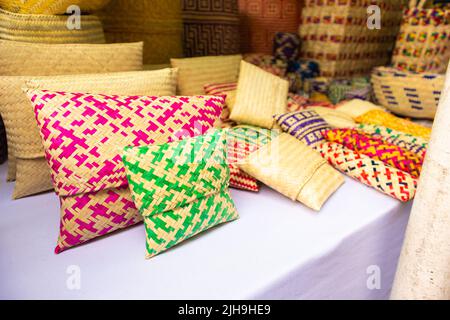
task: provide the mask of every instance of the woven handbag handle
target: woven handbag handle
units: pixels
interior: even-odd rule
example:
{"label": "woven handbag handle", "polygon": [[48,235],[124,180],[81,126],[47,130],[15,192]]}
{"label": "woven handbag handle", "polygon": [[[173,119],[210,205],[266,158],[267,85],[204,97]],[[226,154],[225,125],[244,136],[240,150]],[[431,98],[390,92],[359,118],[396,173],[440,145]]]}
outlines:
{"label": "woven handbag handle", "polygon": [[410,0],[409,4],[409,8],[412,9],[414,8],[423,9],[423,8],[425,5],[427,1],[428,0]]}

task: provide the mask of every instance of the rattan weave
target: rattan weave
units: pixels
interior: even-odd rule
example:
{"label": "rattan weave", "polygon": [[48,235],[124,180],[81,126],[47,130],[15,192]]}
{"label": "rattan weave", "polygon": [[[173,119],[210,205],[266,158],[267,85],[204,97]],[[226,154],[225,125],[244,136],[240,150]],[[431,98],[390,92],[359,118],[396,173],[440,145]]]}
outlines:
{"label": "rattan weave", "polygon": [[35,14],[46,14],[50,15],[65,14],[70,6],[74,5],[80,8],[84,12],[90,12],[98,10],[104,7],[110,0],[24,0],[0,0],[0,8],[16,13]]}

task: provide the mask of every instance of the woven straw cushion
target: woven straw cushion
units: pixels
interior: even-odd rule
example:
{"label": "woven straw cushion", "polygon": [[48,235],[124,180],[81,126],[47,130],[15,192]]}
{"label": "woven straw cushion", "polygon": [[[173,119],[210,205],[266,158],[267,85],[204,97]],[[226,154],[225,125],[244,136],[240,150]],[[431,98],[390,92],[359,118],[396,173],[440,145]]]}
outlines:
{"label": "woven straw cushion", "polygon": [[321,132],[331,128],[329,124],[314,110],[303,110],[305,111],[292,112],[280,115],[275,115],[274,118],[283,131],[288,133],[309,146],[314,146],[324,140],[324,138]]}
{"label": "woven straw cushion", "polygon": [[19,14],[8,12],[0,9],[0,39],[28,42],[43,43],[105,43],[105,39],[101,22],[98,17],[91,15],[81,15],[80,20],[81,24],[80,29],[69,29],[67,25],[68,23],[68,16],[37,15]]}
{"label": "woven straw cushion", "polygon": [[237,212],[228,189],[229,171],[226,161],[226,141],[224,133],[219,130],[206,135],[161,145],[126,148],[123,157],[131,192],[136,205],[143,217],[146,233],[147,258],[154,256],[187,239],[199,233],[222,223],[238,218]]}
{"label": "woven straw cushion", "polygon": [[409,201],[414,197],[417,185],[417,180],[407,173],[392,167],[386,165],[382,162],[356,152],[347,148],[341,144],[330,142],[326,142],[317,149],[328,162],[349,176],[390,196],[402,201]]}
{"label": "woven straw cushion", "polygon": [[[175,69],[165,69],[157,71],[147,71],[99,74],[40,77],[0,77],[1,88],[7,89],[0,97],[0,106],[9,119],[10,141],[14,148],[14,152],[17,159],[17,176],[13,195],[15,199],[52,189],[49,179],[49,170],[44,158],[44,151],[33,111],[26,96],[22,92],[21,88],[25,85],[29,88],[69,92],[83,92],[113,94],[160,95],[175,95],[177,73]],[[30,173],[31,168],[44,171],[37,175],[27,176],[18,172],[23,169]],[[19,160],[22,168],[19,169]]]}
{"label": "woven straw cushion", "polygon": [[33,90],[29,90],[27,94],[33,104],[47,159],[50,167],[56,193],[60,196],[62,210],[60,235],[56,253],[81,243],[139,221],[138,213],[131,200],[131,196],[126,188],[127,184],[124,167],[120,155],[124,147],[164,143],[187,136],[194,136],[204,132],[211,127],[222,110],[224,98],[208,96],[188,97],[126,96],[56,92]]}
{"label": "woven straw cushion", "polygon": [[[23,95],[16,85],[10,82],[16,80],[4,80],[2,76],[24,76],[23,80],[29,79],[27,77],[34,76],[91,73],[99,73],[142,70],[142,43],[116,44],[37,44],[0,40],[0,89],[2,93],[0,99],[7,99],[13,101]],[[9,149],[8,174],[8,180],[15,180],[15,171],[14,146]],[[7,129],[8,142],[11,140],[8,122],[13,121],[4,117],[5,125]],[[0,114],[3,114],[4,102],[0,102]],[[9,91],[14,88],[14,92]]]}
{"label": "woven straw cushion", "polygon": [[378,110],[372,110],[360,116],[355,119],[358,123],[364,123],[376,125],[380,125],[399,131],[419,137],[429,141],[431,133],[431,129],[418,124],[416,124],[408,120],[400,118],[386,112]]}
{"label": "woven straw cushion", "polygon": [[197,95],[204,94],[204,85],[210,83],[215,83],[236,82],[239,74],[239,67],[242,56],[240,55],[230,55],[226,56],[214,56],[190,58],[178,59],[171,59],[171,66],[179,69],[178,84],[178,93],[181,95]]}
{"label": "woven straw cushion", "polygon": [[247,158],[247,162],[239,165],[242,170],[266,184],[289,198],[300,202],[314,210],[319,211],[328,198],[344,183],[344,179],[342,175],[327,164],[327,162],[305,144],[288,134],[282,133],[266,145],[262,147]]}
{"label": "woven straw cushion", "polygon": [[239,169],[239,164],[246,162],[246,158],[261,147],[265,145],[274,137],[278,134],[278,131],[249,126],[239,126],[229,129],[227,132],[228,154],[227,153],[229,168],[230,166],[230,186],[236,188],[255,192],[259,192],[259,186],[256,179]]}
{"label": "woven straw cushion", "polygon": [[394,130],[383,126],[367,124],[361,123],[357,128],[362,131],[366,132],[373,135],[382,137],[386,142],[394,144],[407,150],[413,152],[423,159],[424,159],[428,145],[427,140],[399,131]]}
{"label": "woven straw cushion", "polygon": [[231,113],[230,118],[238,123],[259,126],[265,128],[272,128],[274,123],[272,115],[287,112],[287,99],[289,86],[288,82],[261,69],[249,63],[242,61],[235,104]]}
{"label": "woven straw cushion", "polygon": [[75,5],[79,7],[83,12],[90,12],[98,10],[105,6],[110,0],[25,0],[27,1],[19,0],[0,0],[0,7],[4,9],[12,12],[30,14],[46,14],[50,15],[65,14],[67,10],[71,5]]}
{"label": "woven straw cushion", "polygon": [[221,115],[215,125],[216,128],[227,128],[231,127],[236,124],[229,119],[230,113],[234,105],[236,95],[237,83],[235,82],[230,82],[228,83],[212,84],[208,84],[204,85],[204,91],[206,95],[221,95],[226,96],[226,104]]}
{"label": "woven straw cushion", "polygon": [[336,129],[332,130],[324,131],[324,137],[330,142],[334,142],[339,143],[356,152],[367,156],[371,158],[382,162],[388,165],[409,173],[414,177],[419,178],[422,167],[423,159],[419,158],[416,154],[412,152],[385,141],[380,137],[375,136],[352,129]]}
{"label": "woven straw cushion", "polygon": [[317,112],[331,127],[336,128],[351,128],[357,125],[353,118],[346,114],[337,110],[327,107],[317,106],[312,107],[308,107],[308,110],[313,110]]}
{"label": "woven straw cushion", "polygon": [[336,110],[342,112],[346,114],[354,119],[360,116],[369,111],[374,110],[379,110],[384,111],[384,109],[368,101],[366,101],[359,99],[352,99],[352,100],[344,102],[340,104],[336,108]]}

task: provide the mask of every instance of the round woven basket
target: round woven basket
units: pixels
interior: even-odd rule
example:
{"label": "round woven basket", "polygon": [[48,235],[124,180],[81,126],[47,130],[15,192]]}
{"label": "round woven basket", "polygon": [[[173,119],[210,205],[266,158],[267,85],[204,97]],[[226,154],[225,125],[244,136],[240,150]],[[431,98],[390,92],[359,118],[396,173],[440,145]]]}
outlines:
{"label": "round woven basket", "polygon": [[371,79],[376,98],[380,104],[395,113],[401,115],[415,118],[434,119],[434,118],[444,84],[445,75],[441,74],[425,73],[418,73],[406,71],[400,71],[396,68],[382,67],[377,67],[373,71]]}
{"label": "round woven basket", "polygon": [[64,14],[70,6],[74,5],[79,7],[82,12],[90,12],[98,10],[109,4],[110,0],[26,0],[28,1],[20,0],[0,0],[0,8],[16,13],[33,14],[46,14],[51,15]]}
{"label": "round woven basket", "polygon": [[98,17],[91,15],[81,15],[81,28],[72,30],[68,28],[67,24],[69,17],[67,16],[46,15],[24,14],[13,13],[0,9],[0,39],[25,42],[46,43],[105,43],[105,38],[101,21]]}

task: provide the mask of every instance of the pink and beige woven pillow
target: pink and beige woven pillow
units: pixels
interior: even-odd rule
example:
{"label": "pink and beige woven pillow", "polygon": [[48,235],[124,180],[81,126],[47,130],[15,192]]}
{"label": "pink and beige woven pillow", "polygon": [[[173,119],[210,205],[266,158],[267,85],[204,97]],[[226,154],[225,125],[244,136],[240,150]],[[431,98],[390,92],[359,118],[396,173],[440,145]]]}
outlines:
{"label": "pink and beige woven pillow", "polygon": [[204,85],[204,91],[206,95],[221,95],[226,96],[226,104],[221,115],[215,125],[216,128],[229,128],[235,125],[235,124],[229,117],[235,101],[236,96],[237,82],[229,82],[227,83],[220,83],[208,84]]}
{"label": "pink and beige woven pillow", "polygon": [[47,160],[50,167],[56,193],[60,197],[61,207],[61,218],[59,239],[55,252],[59,252],[92,239],[134,224],[141,220],[130,194],[121,155],[124,147],[164,143],[201,134],[210,129],[222,111],[224,103],[223,97],[201,96],[181,97],[128,96],[57,92],[34,90],[29,90],[27,94],[33,105]]}

